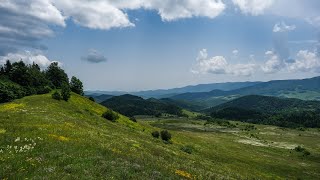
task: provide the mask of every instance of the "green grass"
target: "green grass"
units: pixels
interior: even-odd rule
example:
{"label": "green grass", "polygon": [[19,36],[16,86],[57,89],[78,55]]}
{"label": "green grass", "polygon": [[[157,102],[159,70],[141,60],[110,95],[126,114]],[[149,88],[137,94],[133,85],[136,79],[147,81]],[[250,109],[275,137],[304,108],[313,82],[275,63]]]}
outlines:
{"label": "green grass", "polygon": [[[206,124],[202,121],[179,118],[162,120],[157,118],[138,119],[138,123],[134,123],[126,117],[122,116],[114,123],[100,117],[106,108],[74,93],[69,102],[53,100],[50,94],[26,97],[7,104],[0,104],[0,179],[20,179],[24,178],[41,179],[45,178],[52,179],[179,179],[273,179],[319,179],[320,173],[320,147],[319,143],[320,131],[316,129],[311,129],[304,131],[277,128],[270,126],[256,125],[257,130],[247,131],[240,130],[247,124],[238,123],[237,128],[228,128],[214,124]],[[151,136],[153,130],[169,129],[173,137],[171,145]],[[281,147],[280,146],[299,145],[310,151],[311,155],[306,157],[295,151]],[[183,147],[192,147],[192,154],[183,151]],[[252,145],[252,142],[258,142],[264,145]],[[248,141],[240,141],[244,139]]]}

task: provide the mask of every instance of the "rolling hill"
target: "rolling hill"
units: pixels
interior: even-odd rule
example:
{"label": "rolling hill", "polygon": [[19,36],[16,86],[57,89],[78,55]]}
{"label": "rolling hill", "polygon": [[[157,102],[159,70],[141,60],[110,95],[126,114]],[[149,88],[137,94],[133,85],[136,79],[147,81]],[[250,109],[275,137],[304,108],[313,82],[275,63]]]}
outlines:
{"label": "rolling hill", "polygon": [[167,102],[152,98],[148,99],[144,99],[140,97],[132,95],[126,94],[127,95],[116,96],[102,102],[101,103],[102,105],[127,116],[144,115],[154,115],[158,116],[162,114],[163,113],[175,115],[182,115],[182,109],[179,107],[173,104]]}
{"label": "rolling hill", "polygon": [[216,118],[220,118],[234,120],[239,120],[247,122],[251,122],[261,124],[268,124],[287,127],[320,127],[320,101],[306,101],[297,99],[289,98],[281,98],[268,96],[254,95],[248,95],[235,99],[212,108],[206,110],[212,117]]}
{"label": "rolling hill", "polygon": [[272,113],[284,111],[306,110],[315,110],[320,109],[320,102],[318,101],[306,101],[298,99],[290,98],[281,98],[269,96],[253,95],[247,95],[249,96],[244,96],[230,101],[214,107],[210,109],[217,110],[219,110],[232,107],[237,108],[241,108],[251,110],[268,113]]}

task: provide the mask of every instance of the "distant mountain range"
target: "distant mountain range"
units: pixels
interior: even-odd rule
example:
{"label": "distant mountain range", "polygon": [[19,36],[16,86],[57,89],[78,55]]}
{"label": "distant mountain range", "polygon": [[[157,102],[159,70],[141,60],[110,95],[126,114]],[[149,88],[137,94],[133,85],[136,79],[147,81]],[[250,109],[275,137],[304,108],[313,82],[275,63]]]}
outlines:
{"label": "distant mountain range", "polygon": [[144,98],[165,98],[173,96],[179,94],[190,92],[208,92],[214,90],[219,90],[228,91],[251,86],[261,83],[262,82],[228,82],[224,83],[218,83],[206,84],[192,85],[179,88],[167,89],[152,90],[144,91],[133,92],[117,91],[85,91],[86,96],[98,96],[104,94],[116,96],[127,94],[130,94],[143,97]]}
{"label": "distant mountain range", "polygon": [[187,102],[195,105],[202,106],[202,108],[206,108],[218,105],[241,96],[250,95],[263,95],[281,97],[302,99],[303,100],[320,100],[320,77],[315,77],[313,78],[297,80],[277,80],[266,82],[262,82],[254,85],[232,90],[228,91],[218,90],[213,90],[209,92],[204,92],[184,93],[172,96],[171,99],[181,101]]}
{"label": "distant mountain range", "polygon": [[[144,98],[154,98],[161,99],[162,102],[169,102],[183,108],[195,111],[199,111],[219,105],[242,96],[251,95],[261,95],[281,97],[302,99],[303,100],[320,100],[320,77],[315,77],[313,78],[289,80],[276,80],[265,82],[233,82],[223,83],[203,84],[165,90],[156,90],[135,92],[131,92],[130,94]],[[112,97],[125,94],[128,92],[112,91],[114,92],[102,91],[88,91],[85,95],[94,97],[99,103]]]}

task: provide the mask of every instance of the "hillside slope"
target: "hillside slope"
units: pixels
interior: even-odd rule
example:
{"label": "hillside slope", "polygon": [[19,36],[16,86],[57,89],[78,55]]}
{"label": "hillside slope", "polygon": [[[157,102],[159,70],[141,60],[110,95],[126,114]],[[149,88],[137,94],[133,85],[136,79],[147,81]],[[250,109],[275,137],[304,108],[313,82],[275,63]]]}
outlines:
{"label": "hillside slope", "polygon": [[[0,104],[0,177],[4,179],[109,179],[236,179],[250,179],[257,178],[266,179],[304,177],[308,179],[317,179],[319,172],[319,148],[307,137],[300,137],[297,143],[306,142],[307,148],[311,150],[312,156],[301,159],[299,154],[289,152],[289,150],[275,147],[259,147],[251,148],[251,145],[238,143],[239,137],[229,133],[209,132],[198,132],[170,130],[173,136],[172,144],[167,144],[150,136],[151,132],[159,129],[144,122],[135,123],[122,116],[115,124],[100,117],[106,108],[74,93],[68,102],[53,100],[50,94],[25,97],[10,103]],[[189,154],[180,150],[190,144],[194,149],[193,153]],[[297,162],[303,162],[309,166],[305,167]],[[302,172],[297,169],[304,168]],[[202,122],[196,122],[203,126]]]}
{"label": "hillside slope", "polygon": [[230,101],[212,108],[214,110],[218,110],[226,108],[231,108],[231,107],[257,111],[267,113],[272,113],[284,111],[305,110],[313,110],[320,109],[320,102],[318,101],[304,101],[299,99],[287,98],[281,98],[269,96],[253,95],[247,95],[249,96],[244,96]]}

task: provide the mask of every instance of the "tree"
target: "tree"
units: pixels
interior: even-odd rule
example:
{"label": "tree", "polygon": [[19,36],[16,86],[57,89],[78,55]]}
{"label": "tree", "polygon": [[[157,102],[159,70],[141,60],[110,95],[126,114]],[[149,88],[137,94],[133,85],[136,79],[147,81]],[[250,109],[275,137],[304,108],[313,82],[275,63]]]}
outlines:
{"label": "tree", "polygon": [[61,89],[61,95],[63,100],[68,101],[71,95],[70,93],[71,93],[70,87],[69,84],[65,83],[64,83],[60,86],[62,86]]}
{"label": "tree", "polygon": [[4,75],[5,74],[5,70],[3,66],[1,66],[0,71],[0,75]]}
{"label": "tree", "polygon": [[12,65],[10,61],[8,60],[7,60],[5,65],[4,68],[6,74],[9,74],[12,69]]}
{"label": "tree", "polygon": [[[30,71],[29,71],[27,66],[26,65],[23,61],[16,62],[11,65],[10,61],[7,61],[6,66],[6,73],[10,72],[9,73],[9,79],[14,82],[22,86],[30,86],[31,84],[31,78]],[[11,70],[8,70],[9,69]]]}
{"label": "tree", "polygon": [[68,83],[69,82],[68,77],[64,70],[62,69],[58,66],[58,62],[54,62],[50,64],[46,71],[46,76],[48,80],[52,82],[52,83],[55,87],[56,88],[61,88],[64,83]]}
{"label": "tree", "polygon": [[76,93],[80,95],[83,95],[83,84],[79,79],[74,76],[71,78],[70,86],[71,90],[71,91]]}

